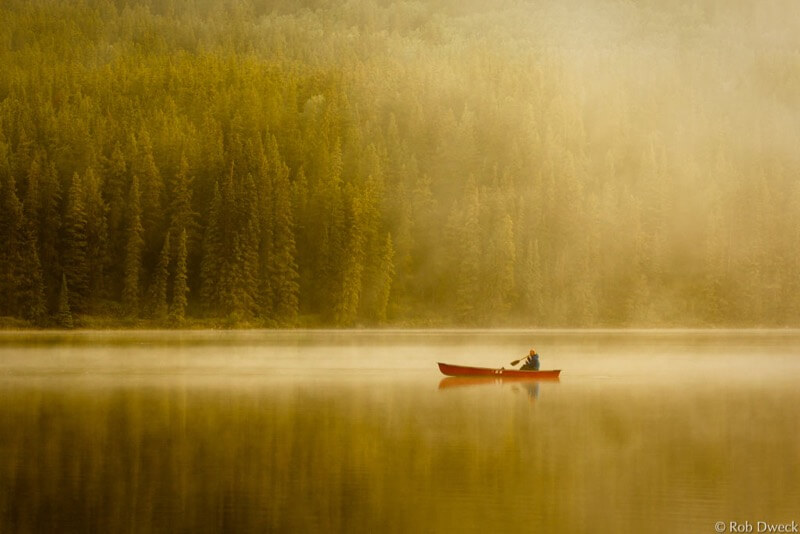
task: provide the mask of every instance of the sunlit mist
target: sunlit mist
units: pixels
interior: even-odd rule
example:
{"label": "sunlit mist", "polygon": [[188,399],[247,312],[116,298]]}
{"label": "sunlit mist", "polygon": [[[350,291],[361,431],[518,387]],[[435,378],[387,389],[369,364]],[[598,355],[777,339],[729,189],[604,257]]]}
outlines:
{"label": "sunlit mist", "polygon": [[371,325],[664,326],[795,326],[800,318],[800,214],[798,86],[800,8],[796,2],[705,1],[434,2],[229,0],[215,1],[8,0],[0,6],[0,241],[0,313],[10,325],[367,326]]}

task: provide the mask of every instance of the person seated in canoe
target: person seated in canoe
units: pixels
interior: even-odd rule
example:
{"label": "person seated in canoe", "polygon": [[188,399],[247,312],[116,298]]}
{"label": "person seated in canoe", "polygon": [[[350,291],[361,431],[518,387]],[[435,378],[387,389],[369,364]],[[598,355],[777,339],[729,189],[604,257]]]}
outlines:
{"label": "person seated in canoe", "polygon": [[528,356],[523,364],[520,368],[520,370],[538,371],[540,366],[539,357],[538,353],[532,348]]}

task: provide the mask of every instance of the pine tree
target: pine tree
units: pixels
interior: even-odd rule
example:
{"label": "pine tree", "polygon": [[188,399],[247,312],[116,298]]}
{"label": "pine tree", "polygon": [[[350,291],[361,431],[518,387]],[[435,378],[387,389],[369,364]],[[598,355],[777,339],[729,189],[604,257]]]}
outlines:
{"label": "pine tree", "polygon": [[56,309],[58,302],[58,296],[63,270],[59,251],[62,226],[62,214],[61,210],[62,192],[60,181],[54,163],[42,159],[42,166],[43,171],[39,190],[40,202],[40,214],[38,224],[39,257],[43,270],[43,281],[45,289],[45,296],[48,309]]}
{"label": "pine tree", "polygon": [[413,252],[417,245],[415,241],[413,231],[414,223],[412,219],[410,201],[408,192],[403,187],[395,196],[400,197],[396,224],[390,225],[395,231],[396,238],[392,243],[395,250],[395,257],[393,261],[393,266],[396,270],[392,285],[392,296],[394,312],[401,316],[408,313],[411,303],[411,297],[416,286],[413,282],[414,258]]}
{"label": "pine tree", "polygon": [[31,163],[27,176],[27,188],[23,204],[23,209],[26,220],[30,225],[30,229],[38,237],[38,225],[42,209],[41,202],[40,183],[42,179],[42,169],[41,158],[37,156]]}
{"label": "pine tree", "polygon": [[139,137],[139,152],[137,165],[140,187],[141,218],[146,257],[151,258],[155,255],[159,235],[164,217],[163,206],[163,197],[164,183],[160,172],[156,164],[151,141],[148,133],[145,129]]}
{"label": "pine tree", "polygon": [[362,279],[362,292],[359,302],[358,314],[372,323],[379,314],[381,295],[379,296],[382,274],[380,265],[385,244],[385,237],[383,233],[384,223],[384,207],[389,203],[384,200],[385,190],[383,163],[385,156],[377,148],[374,143],[370,143],[358,159],[360,163],[363,180],[359,185],[361,201],[361,226],[363,234],[364,261]]}
{"label": "pine tree", "polygon": [[79,175],[75,173],[68,193],[66,209],[64,217],[63,240],[64,245],[62,262],[70,293],[69,298],[71,309],[75,312],[82,312],[86,310],[87,301],[89,293],[89,282],[90,266],[88,260],[87,214],[86,208],[83,181]]}
{"label": "pine tree", "polygon": [[17,134],[17,141],[15,149],[12,152],[11,163],[11,174],[17,179],[22,179],[25,173],[30,167],[31,162],[34,159],[35,145],[34,141],[28,133],[28,129],[25,122],[19,124]]}
{"label": "pine tree", "polygon": [[234,230],[233,247],[231,290],[230,299],[223,307],[228,310],[229,314],[233,320],[253,318],[257,312],[258,290],[257,286],[259,258],[258,209],[258,199],[255,185],[252,175],[248,174],[236,194],[237,204],[240,208],[239,219]]}
{"label": "pine tree", "polygon": [[[259,207],[259,283],[258,305],[261,316],[273,320],[275,313],[275,289],[274,285],[275,249],[275,228],[276,224],[275,215],[276,205],[275,192],[276,182],[275,171],[276,165],[269,160],[260,142],[257,149],[258,162],[256,166],[256,175],[258,179]],[[277,147],[270,143],[270,153],[269,157],[278,159]]]}
{"label": "pine tree", "polygon": [[115,144],[105,170],[105,176],[104,195],[109,209],[108,224],[109,235],[119,235],[123,230],[126,199],[126,191],[128,188],[128,168],[120,143]]}
{"label": "pine tree", "polygon": [[299,290],[309,291],[312,285],[313,275],[313,253],[310,249],[311,241],[309,237],[310,233],[308,225],[312,219],[310,212],[310,195],[308,179],[302,166],[295,174],[292,182],[293,232],[295,239],[295,257],[297,268],[298,300],[298,313],[302,304],[309,305],[308,301],[304,302],[299,295]]}
{"label": "pine tree", "polygon": [[237,260],[242,251],[242,245],[238,242],[241,238],[239,231],[244,221],[242,205],[237,202],[241,199],[237,194],[235,181],[235,165],[231,163],[228,171],[222,177],[215,186],[214,194],[210,209],[209,218],[203,245],[203,254],[201,266],[201,294],[205,308],[216,315],[229,318],[235,311],[233,305],[238,288],[241,284]]}
{"label": "pine tree", "polygon": [[[22,206],[17,195],[15,181],[6,160],[0,152],[0,244],[0,298],[0,312],[4,315],[15,315],[19,313],[17,288],[21,282],[19,268],[21,261],[23,246],[23,232],[24,226]],[[0,151],[4,147],[0,146]]]}
{"label": "pine tree", "polygon": [[92,168],[88,168],[84,180],[85,203],[87,218],[87,262],[89,266],[89,293],[93,299],[105,297],[106,271],[108,259],[107,249],[108,245],[108,207],[102,197],[101,185],[99,178]]}
{"label": "pine tree", "polygon": [[167,287],[169,275],[170,251],[170,235],[167,231],[156,267],[153,273],[153,278],[150,290],[150,306],[152,315],[154,319],[162,320],[166,318],[168,309],[167,300]]}
{"label": "pine tree", "polygon": [[28,188],[23,205],[23,216],[20,265],[18,270],[20,282],[17,291],[23,317],[39,325],[43,320],[47,312],[44,287],[43,273],[38,251],[38,222],[40,210],[39,177],[37,159],[34,163],[28,177]]}
{"label": "pine tree", "polygon": [[129,169],[120,143],[116,142],[104,170],[105,179],[102,190],[106,207],[108,240],[105,249],[106,256],[104,270],[107,275],[106,283],[109,293],[113,295],[120,295],[123,276],[124,263],[118,260],[125,256],[125,246],[127,203],[130,186]]}
{"label": "pine tree", "polygon": [[[454,206],[455,214],[450,223],[451,233],[451,248],[455,253],[455,257],[451,259],[455,268],[455,312],[459,321],[466,324],[474,324],[480,317],[481,268],[480,264],[481,252],[480,197],[474,178],[471,178],[465,191],[465,198],[463,204]],[[453,221],[458,221],[453,228]]]}
{"label": "pine tree", "polygon": [[335,314],[336,324],[343,326],[353,326],[358,313],[362,289],[362,278],[365,256],[364,251],[363,204],[362,199],[354,187],[349,187],[346,195],[348,199],[347,226],[347,236],[343,261],[338,298],[336,302]]}
{"label": "pine tree", "polygon": [[185,315],[187,304],[187,295],[189,291],[187,280],[187,239],[186,230],[182,228],[177,247],[174,278],[172,288],[172,299],[169,312],[171,321],[176,324],[181,324],[185,319]]}
{"label": "pine tree", "polygon": [[200,276],[201,290],[201,305],[209,314],[219,307],[220,299],[220,276],[223,271],[225,259],[222,255],[224,245],[222,227],[223,208],[222,195],[218,181],[214,187],[213,196],[209,211],[208,220],[203,241]]}
{"label": "pine tree", "polygon": [[170,219],[169,232],[173,235],[178,235],[185,230],[190,231],[194,228],[196,214],[192,207],[192,188],[193,180],[190,174],[189,164],[185,154],[182,154],[178,172],[174,178],[172,195],[170,201]]}
{"label": "pine tree", "polygon": [[74,324],[69,301],[69,292],[67,279],[65,273],[62,278],[59,295],[57,313],[57,323],[64,328],[73,328]]}
{"label": "pine tree", "polygon": [[395,274],[394,261],[394,257],[395,253],[391,234],[388,233],[383,248],[378,269],[378,276],[376,292],[376,304],[375,319],[379,323],[384,323],[387,319],[387,312]]}
{"label": "pine tree", "polygon": [[139,282],[142,265],[143,229],[141,222],[141,213],[138,177],[134,176],[132,182],[129,194],[127,217],[126,243],[124,263],[124,274],[122,296],[123,310],[128,317],[136,317],[139,313]]}
{"label": "pine tree", "polygon": [[30,234],[26,234],[27,240],[24,246],[21,266],[25,273],[17,290],[22,316],[36,324],[40,324],[44,321],[47,311],[41,263],[39,257],[35,241]]}
{"label": "pine tree", "polygon": [[[202,205],[209,205],[213,198],[214,189],[225,172],[225,152],[223,144],[223,134],[221,126],[210,110],[206,110],[197,142],[199,146],[198,163],[196,167],[198,171],[195,184],[195,194],[199,199]],[[186,233],[191,234],[190,228]]]}
{"label": "pine tree", "polygon": [[[348,307],[343,300],[344,278],[354,279],[344,275],[346,261],[354,262],[352,256],[348,256],[348,224],[346,220],[348,210],[352,213],[355,200],[342,188],[342,158],[341,141],[337,138],[329,157],[325,172],[318,187],[313,190],[315,195],[311,208],[316,218],[310,222],[315,232],[311,239],[312,244],[311,251],[315,260],[311,291],[313,300],[325,318],[338,322],[336,317],[342,318],[342,306]],[[360,253],[360,245],[361,236],[350,232],[349,245]],[[349,310],[343,315],[350,315]],[[362,268],[359,261],[358,269]],[[350,274],[356,274],[353,269]]]}
{"label": "pine tree", "polygon": [[270,285],[273,289],[274,301],[274,314],[279,323],[285,325],[291,325],[295,323],[298,312],[298,269],[296,261],[296,249],[291,200],[291,185],[288,180],[289,169],[282,163],[277,171],[274,183],[274,221],[272,275],[272,280]]}

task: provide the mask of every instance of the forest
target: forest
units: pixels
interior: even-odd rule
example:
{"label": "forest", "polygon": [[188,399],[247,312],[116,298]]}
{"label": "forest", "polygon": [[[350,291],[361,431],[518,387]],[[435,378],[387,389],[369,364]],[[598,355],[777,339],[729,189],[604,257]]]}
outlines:
{"label": "forest", "polygon": [[666,1],[380,0],[3,0],[0,10],[0,315],[5,325],[57,327],[106,326],[348,327],[361,326],[506,326],[515,327],[800,326],[800,3],[711,0],[687,3]]}

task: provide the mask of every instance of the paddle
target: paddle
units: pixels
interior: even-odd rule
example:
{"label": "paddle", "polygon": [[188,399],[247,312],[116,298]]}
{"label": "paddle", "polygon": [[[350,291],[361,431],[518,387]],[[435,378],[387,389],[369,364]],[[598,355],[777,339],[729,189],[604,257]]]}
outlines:
{"label": "paddle", "polygon": [[527,355],[519,359],[510,362],[510,365],[514,366],[518,364],[520,362],[528,357]]}

